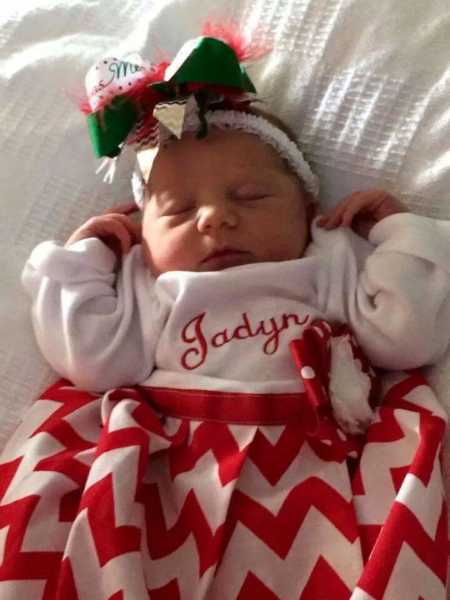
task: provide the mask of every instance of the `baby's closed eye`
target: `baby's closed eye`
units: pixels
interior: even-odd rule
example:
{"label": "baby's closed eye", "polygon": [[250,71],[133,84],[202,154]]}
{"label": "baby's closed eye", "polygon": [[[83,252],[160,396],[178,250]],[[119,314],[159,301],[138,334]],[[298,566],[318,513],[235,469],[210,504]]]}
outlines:
{"label": "baby's closed eye", "polygon": [[267,185],[262,184],[258,184],[248,183],[231,188],[229,192],[229,196],[233,199],[247,201],[263,199],[267,198],[273,195],[273,193]]}
{"label": "baby's closed eye", "polygon": [[193,199],[187,198],[185,199],[181,199],[171,200],[165,203],[161,208],[160,216],[174,216],[182,214],[186,214],[191,211],[195,208],[195,203]]}

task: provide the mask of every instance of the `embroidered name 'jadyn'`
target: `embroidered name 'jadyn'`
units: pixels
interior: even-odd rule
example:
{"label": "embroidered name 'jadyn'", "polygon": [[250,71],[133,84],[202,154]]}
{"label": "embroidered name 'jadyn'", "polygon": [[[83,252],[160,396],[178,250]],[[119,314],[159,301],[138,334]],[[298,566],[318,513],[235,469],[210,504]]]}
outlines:
{"label": "embroidered name 'jadyn'", "polygon": [[272,317],[268,319],[259,321],[256,325],[252,325],[246,312],[242,313],[242,320],[236,327],[223,329],[208,336],[204,329],[203,321],[207,312],[202,312],[189,321],[184,327],[181,333],[182,341],[192,346],[183,353],[180,363],[186,369],[192,370],[197,368],[205,362],[210,348],[219,348],[233,341],[243,340],[259,336],[263,336],[267,338],[262,347],[262,351],[267,355],[272,355],[278,350],[281,332],[287,329],[292,325],[297,326],[304,326],[308,321],[311,315],[307,315],[302,319],[297,315],[284,313],[279,317]]}

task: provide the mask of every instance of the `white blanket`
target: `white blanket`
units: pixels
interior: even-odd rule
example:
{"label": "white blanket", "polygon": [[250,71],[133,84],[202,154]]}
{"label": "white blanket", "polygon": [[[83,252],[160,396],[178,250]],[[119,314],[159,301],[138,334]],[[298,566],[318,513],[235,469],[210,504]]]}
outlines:
{"label": "white blanket", "polygon": [[[128,0],[36,0],[32,3],[15,2],[0,9],[0,138],[2,149],[0,180],[0,272],[2,293],[0,300],[0,449],[37,393],[54,378],[35,346],[28,313],[29,305],[19,281],[22,265],[33,246],[43,239],[64,239],[78,224],[97,211],[130,197],[127,159],[121,163],[116,184],[110,188],[94,174],[96,165],[88,140],[84,116],[77,109],[77,97],[83,94],[84,73],[99,56],[138,52],[151,60],[165,53],[170,59],[185,40],[199,33],[205,18],[233,17],[271,43],[274,51],[248,70],[262,96],[300,135],[305,151],[322,182],[324,207],[331,205],[348,192],[381,185],[397,195],[415,212],[438,218],[450,219],[450,105],[450,66],[448,59],[450,32],[450,11],[447,0],[277,0],[222,0],[211,3],[207,14],[203,0]],[[428,373],[442,403],[450,410],[450,355]]]}

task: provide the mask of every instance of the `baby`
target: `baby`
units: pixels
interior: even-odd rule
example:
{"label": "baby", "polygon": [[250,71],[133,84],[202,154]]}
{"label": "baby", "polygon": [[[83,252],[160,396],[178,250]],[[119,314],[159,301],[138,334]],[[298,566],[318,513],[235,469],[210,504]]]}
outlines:
{"label": "baby", "polygon": [[[41,349],[56,371],[81,387],[96,391],[146,382],[152,385],[225,388],[244,385],[258,391],[296,391],[301,386],[289,355],[288,344],[316,317],[349,323],[374,366],[390,369],[411,368],[436,361],[446,350],[449,330],[437,325],[449,315],[448,278],[439,260],[448,260],[443,248],[448,225],[408,213],[399,201],[380,189],[353,194],[324,217],[313,219],[317,203],[298,176],[271,145],[247,131],[212,128],[203,140],[188,132],[179,140],[169,140],[157,153],[145,193],[142,225],[125,214],[130,206],[92,219],[75,231],[63,247],[50,241],[37,247],[24,270],[23,282],[34,299],[33,319]],[[360,217],[358,231],[369,237],[367,241],[347,227]],[[118,274],[118,253],[123,255]]]}
{"label": "baby", "polygon": [[[148,267],[154,276],[170,271],[213,271],[248,263],[280,261],[302,258],[309,240],[312,219],[317,207],[314,197],[304,189],[304,184],[273,148],[254,135],[237,130],[231,131],[212,130],[206,139],[199,140],[192,134],[187,134],[179,141],[174,141],[161,149],[153,165],[150,187],[147,191],[142,225],[137,224],[119,211],[108,212],[107,216],[95,217],[74,232],[65,245],[94,236],[114,246],[113,237],[120,243],[121,252],[127,253],[134,243],[142,242],[143,254]],[[375,190],[351,196],[340,204],[330,217],[321,219],[317,224],[328,229],[341,225],[350,225],[354,217],[362,215],[371,216],[373,224],[387,216],[407,210],[400,202],[382,190]],[[362,232],[361,220],[356,230]],[[131,206],[125,205],[122,210],[128,211]]]}
{"label": "baby", "polygon": [[[364,497],[363,476],[387,465],[388,459],[362,461],[358,480],[351,482],[351,472],[361,452],[358,424],[357,415],[346,432],[337,426],[327,408],[326,341],[335,322],[348,324],[372,366],[393,370],[411,369],[437,361],[448,347],[450,326],[449,223],[411,214],[392,195],[378,189],[352,194],[326,214],[318,216],[317,181],[286,128],[270,115],[246,106],[204,106],[198,96],[198,115],[179,130],[165,112],[171,101],[154,109],[174,134],[159,124],[159,141],[151,161],[142,161],[133,181],[136,202],[142,210],[142,221],[130,219],[131,205],[126,204],[86,221],[65,243],[43,242],[32,253],[23,271],[23,282],[33,301],[33,321],[39,346],[52,367],[67,380],[59,390],[70,413],[69,383],[94,393],[92,406],[103,426],[94,455],[70,428],[80,427],[86,411],[64,421],[52,436],[76,450],[60,453],[74,461],[61,470],[69,481],[79,453],[91,470],[75,513],[67,508],[65,521],[71,521],[69,537],[49,542],[48,549],[64,549],[64,567],[59,575],[58,590],[67,596],[109,598],[127,588],[128,597],[225,598],[348,598],[360,581],[363,597],[377,597],[369,586],[388,581],[392,564],[379,555],[393,546],[403,526],[401,520],[381,529],[395,499],[383,487],[383,493]],[[53,507],[52,493],[74,495],[59,472],[53,490],[40,492]],[[392,440],[391,416],[380,416],[378,443]],[[309,403],[317,416],[316,427],[305,432],[300,410]],[[400,398],[401,414],[407,413],[401,430],[416,422],[417,413]],[[391,463],[397,484],[408,460],[402,445],[399,461]],[[417,432],[429,429],[413,425],[407,442],[425,448]],[[87,395],[74,389],[73,405],[84,409]],[[372,562],[366,562],[378,535],[381,540]],[[353,374],[346,379],[349,399],[354,393]],[[413,597],[405,577],[401,596]],[[91,424],[87,424],[86,440],[96,436]],[[98,561],[102,575],[93,570]]]}
{"label": "baby", "polygon": [[302,388],[289,355],[289,341],[299,336],[306,325],[319,317],[349,324],[373,365],[390,369],[404,369],[434,362],[446,351],[449,331],[441,326],[449,311],[447,259],[445,244],[449,224],[411,215],[397,199],[379,189],[353,194],[320,219],[313,219],[318,209],[318,181],[284,123],[252,105],[254,88],[238,58],[249,53],[231,36],[232,47],[217,38],[203,37],[185,43],[171,64],[148,70],[109,58],[91,68],[86,79],[91,111],[87,118],[96,153],[116,157],[125,142],[137,144],[137,164],[133,179],[134,198],[144,214],[141,225],[128,218],[129,206],[90,220],[70,237],[63,249],[56,243],[44,243],[34,251],[24,270],[23,281],[34,301],[33,315],[37,339],[44,354],[57,372],[83,388],[96,391],[151,381],[151,385],[229,388],[246,382],[263,391],[297,391]]}

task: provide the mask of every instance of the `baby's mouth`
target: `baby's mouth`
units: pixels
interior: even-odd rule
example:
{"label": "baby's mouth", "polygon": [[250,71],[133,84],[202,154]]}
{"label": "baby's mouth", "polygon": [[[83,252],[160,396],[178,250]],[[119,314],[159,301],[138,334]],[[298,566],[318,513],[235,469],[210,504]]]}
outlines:
{"label": "baby's mouth", "polygon": [[204,259],[201,264],[202,270],[218,270],[234,266],[245,264],[252,262],[252,255],[248,252],[243,251],[231,248],[226,248],[221,250],[213,252]]}

